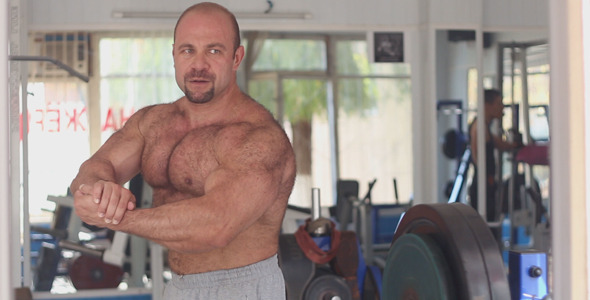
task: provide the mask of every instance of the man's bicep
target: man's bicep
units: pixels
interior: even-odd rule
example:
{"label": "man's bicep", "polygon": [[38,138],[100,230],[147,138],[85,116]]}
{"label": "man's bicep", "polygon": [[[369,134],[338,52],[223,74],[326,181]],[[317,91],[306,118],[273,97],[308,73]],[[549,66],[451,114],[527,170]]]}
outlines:
{"label": "man's bicep", "polygon": [[269,170],[258,166],[246,169],[237,169],[222,167],[211,173],[205,182],[205,195],[212,196],[214,192],[215,195],[221,198],[220,201],[230,205],[236,204],[238,205],[245,204],[254,206],[267,205],[275,198],[278,191],[278,178]]}
{"label": "man's bicep", "polygon": [[286,164],[284,145],[277,140],[275,136],[267,131],[260,130],[252,132],[248,135],[245,135],[242,140],[232,144],[232,147],[226,147],[218,148],[219,172],[212,172],[213,177],[206,180],[211,184],[205,185],[210,187],[214,185],[220,184],[234,192],[238,201],[247,201],[247,203],[253,203],[261,208],[270,206],[277,197]]}
{"label": "man's bicep", "polygon": [[227,198],[221,201],[228,201],[228,204],[245,205],[256,207],[259,209],[269,206],[278,194],[280,178],[280,170],[273,158],[261,156],[259,153],[246,157],[243,155],[237,155],[233,157],[226,157],[216,170],[209,175],[205,183],[205,195],[213,191],[225,193]]}
{"label": "man's bicep", "polygon": [[131,179],[136,174],[139,172],[142,151],[145,143],[143,137],[136,126],[133,124],[126,124],[123,128],[113,134],[95,154],[92,158],[103,160],[109,162],[112,166],[118,183],[124,183]]}

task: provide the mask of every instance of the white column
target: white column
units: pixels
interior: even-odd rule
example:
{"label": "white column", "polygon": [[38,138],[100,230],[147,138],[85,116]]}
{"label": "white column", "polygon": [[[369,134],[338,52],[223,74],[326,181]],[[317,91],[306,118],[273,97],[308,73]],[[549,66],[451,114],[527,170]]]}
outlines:
{"label": "white column", "polygon": [[[552,299],[589,299],[588,286],[588,248],[588,208],[587,155],[589,148],[587,135],[590,129],[585,120],[588,100],[584,90],[584,62],[590,58],[590,54],[583,51],[583,28],[582,0],[549,0],[550,22],[550,51],[551,79],[550,86],[551,112],[550,133],[551,137],[550,150],[551,174],[551,198],[553,261],[552,265],[554,290]],[[585,10],[586,22],[590,15]],[[584,1],[586,6],[588,1]]]}
{"label": "white column", "polygon": [[[11,261],[13,257],[9,243],[11,234],[11,198],[10,171],[9,142],[9,130],[8,85],[8,76],[7,72],[8,66],[8,56],[7,47],[0,47],[0,87],[0,91],[3,91],[4,96],[0,97],[0,236],[3,237],[4,242],[0,243],[0,265],[5,267],[0,268],[0,299],[13,299],[13,286],[11,273],[13,269],[5,266],[12,266]],[[0,39],[3,45],[7,45],[8,37],[7,35],[8,31],[7,9],[8,5],[6,0],[2,0],[0,6]]]}

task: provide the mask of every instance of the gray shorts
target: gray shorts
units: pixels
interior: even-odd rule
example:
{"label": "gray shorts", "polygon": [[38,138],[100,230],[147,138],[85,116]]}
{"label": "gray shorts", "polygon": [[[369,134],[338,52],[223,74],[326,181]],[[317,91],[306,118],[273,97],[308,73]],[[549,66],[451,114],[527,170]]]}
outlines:
{"label": "gray shorts", "polygon": [[214,271],[205,273],[193,274],[181,276],[173,273],[172,278],[167,284],[164,290],[163,299],[169,300],[178,299],[203,299],[207,300],[224,299],[267,299],[271,300],[286,299],[286,293],[284,280],[282,272],[278,265],[278,261],[277,254],[267,259],[251,265],[234,269]]}

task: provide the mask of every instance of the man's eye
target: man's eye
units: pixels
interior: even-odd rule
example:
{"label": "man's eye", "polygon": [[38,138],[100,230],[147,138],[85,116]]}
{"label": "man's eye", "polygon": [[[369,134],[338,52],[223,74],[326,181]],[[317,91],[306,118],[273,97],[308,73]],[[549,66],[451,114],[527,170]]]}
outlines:
{"label": "man's eye", "polygon": [[211,49],[210,48],[209,53],[213,54],[217,54],[221,52],[217,49]]}
{"label": "man's eye", "polygon": [[188,49],[189,48],[185,49],[183,49],[182,48],[181,53],[187,54],[190,54],[194,52],[194,50],[192,49]]}

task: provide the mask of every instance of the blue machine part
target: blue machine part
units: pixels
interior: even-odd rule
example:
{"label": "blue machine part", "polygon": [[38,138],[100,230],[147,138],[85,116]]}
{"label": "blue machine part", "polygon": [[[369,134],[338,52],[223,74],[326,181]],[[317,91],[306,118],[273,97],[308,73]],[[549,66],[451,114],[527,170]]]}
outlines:
{"label": "blue machine part", "polygon": [[[362,254],[362,250],[360,246],[360,243],[357,238],[357,245],[359,256],[359,262],[357,270],[357,281],[361,297],[365,289],[365,281],[367,276],[371,276],[370,277],[375,286],[376,291],[372,291],[380,296],[382,289],[382,275],[380,270],[377,266],[367,265]],[[329,251],[331,248],[331,236],[323,236],[319,237],[311,237],[315,243],[321,250],[325,251]],[[394,219],[394,223],[391,223],[391,218],[386,218],[389,220],[386,223],[388,227],[394,224],[393,229],[394,231],[397,226],[400,216]],[[394,235],[391,233],[391,237]],[[388,217],[390,215],[385,215]],[[386,233],[389,235],[389,232]]]}
{"label": "blue machine part", "polygon": [[542,299],[548,294],[547,273],[547,261],[546,254],[540,251],[529,250],[525,251],[509,251],[509,280],[512,300],[523,300]]}
{"label": "blue machine part", "polygon": [[329,236],[322,236],[320,237],[312,237],[312,239],[319,248],[323,251],[329,251],[331,247],[331,237]]}
{"label": "blue machine part", "polygon": [[359,264],[357,270],[357,279],[359,290],[362,296],[363,289],[365,276],[367,271],[367,267],[366,263],[362,254],[362,250],[360,246],[360,241],[359,243],[357,238],[357,244],[359,256]]}
{"label": "blue machine part", "polygon": [[403,213],[406,211],[406,207],[400,205],[388,204],[384,205],[372,205],[371,216],[373,232],[373,244],[382,244],[386,243],[388,244],[392,242],[395,231]]}
{"label": "blue machine part", "polygon": [[[510,232],[511,228],[510,217],[506,216],[502,223],[502,242],[505,246],[506,249],[508,249],[511,245],[526,246],[530,246],[532,243],[531,236],[527,232],[527,228],[524,226],[519,226],[512,228],[512,232]],[[508,265],[509,261],[509,250],[503,250],[502,255],[505,265]]]}
{"label": "blue machine part", "polygon": [[358,240],[357,239],[357,244],[359,256],[359,262],[357,270],[357,280],[360,293],[361,299],[365,299],[363,296],[365,290],[371,288],[365,286],[367,276],[371,276],[372,281],[375,285],[375,290],[371,292],[373,292],[380,297],[382,290],[382,273],[380,269],[376,266],[371,265],[367,265],[362,254],[362,249]]}

